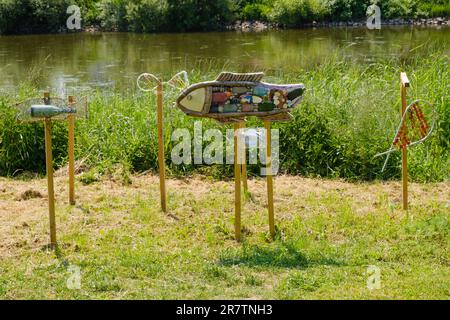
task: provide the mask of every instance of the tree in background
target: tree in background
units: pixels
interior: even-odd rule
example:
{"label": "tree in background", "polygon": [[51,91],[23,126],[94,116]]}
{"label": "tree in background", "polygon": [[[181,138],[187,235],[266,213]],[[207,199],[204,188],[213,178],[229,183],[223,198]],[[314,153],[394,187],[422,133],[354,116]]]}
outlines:
{"label": "tree in background", "polygon": [[274,0],[235,0],[233,3],[233,10],[234,14],[237,19],[255,21],[255,20],[264,21],[268,21],[274,2]]}
{"label": "tree in background", "polygon": [[367,7],[374,2],[381,7],[383,18],[392,18],[401,17],[406,18],[450,16],[450,0],[0,0],[0,34],[43,33],[57,32],[65,28],[67,17],[66,9],[69,5],[76,4],[81,8],[83,25],[99,25],[106,30],[141,32],[172,31],[178,32],[219,30],[237,20],[257,20],[268,21],[291,27],[297,27],[312,21],[343,21],[365,19]]}
{"label": "tree in background", "polygon": [[228,0],[217,0],[213,1],[207,0],[167,0],[168,5],[167,9],[167,13],[168,29],[171,31],[183,32],[184,31],[200,31],[221,29],[225,25],[232,21],[231,2]]}
{"label": "tree in background", "polygon": [[66,11],[68,6],[71,4],[69,0],[52,0],[50,3],[45,0],[0,0],[0,33],[5,34],[9,34],[13,33],[17,34],[26,33],[38,33],[57,32],[66,25],[67,16]]}

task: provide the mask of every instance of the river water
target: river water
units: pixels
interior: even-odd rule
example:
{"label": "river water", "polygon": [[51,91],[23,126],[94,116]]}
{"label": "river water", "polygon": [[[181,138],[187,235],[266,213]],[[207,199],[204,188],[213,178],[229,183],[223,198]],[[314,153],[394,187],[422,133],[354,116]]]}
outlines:
{"label": "river water", "polygon": [[123,88],[132,84],[141,72],[150,72],[164,76],[183,70],[226,70],[244,72],[261,70],[268,71],[287,71],[308,69],[333,55],[350,58],[368,64],[381,58],[406,57],[422,51],[416,49],[438,44],[447,54],[450,49],[450,27],[435,28],[403,26],[391,27],[383,26],[382,30],[369,30],[365,28],[347,28],[287,30],[256,33],[224,32],[171,34],[91,33],[21,36],[0,36],[0,90],[5,91],[15,90],[22,81],[36,74],[45,74],[36,80],[40,89],[64,90],[68,88],[82,89],[105,88],[116,86]]}

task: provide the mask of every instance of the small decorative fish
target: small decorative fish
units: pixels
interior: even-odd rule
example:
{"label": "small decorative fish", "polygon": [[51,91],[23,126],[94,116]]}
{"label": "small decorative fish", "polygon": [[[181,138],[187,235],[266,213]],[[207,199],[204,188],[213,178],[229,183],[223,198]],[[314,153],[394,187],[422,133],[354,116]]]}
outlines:
{"label": "small decorative fish", "polygon": [[191,116],[200,117],[212,118],[222,123],[237,122],[243,121],[246,117],[255,116],[263,120],[276,122],[289,121],[293,118],[291,112],[301,101],[306,87],[302,84],[275,85],[262,82],[261,81],[265,73],[252,73],[240,74],[236,73],[222,72],[215,81],[204,82],[192,85],[182,91],[177,100],[177,105],[182,111]]}
{"label": "small decorative fish", "polygon": [[62,120],[66,119],[68,115],[72,114],[78,118],[87,118],[88,109],[87,100],[85,99],[70,104],[65,100],[56,97],[52,98],[33,98],[14,105],[14,106],[18,111],[17,120],[24,122],[28,122],[39,121],[46,118],[51,118],[57,120]]}

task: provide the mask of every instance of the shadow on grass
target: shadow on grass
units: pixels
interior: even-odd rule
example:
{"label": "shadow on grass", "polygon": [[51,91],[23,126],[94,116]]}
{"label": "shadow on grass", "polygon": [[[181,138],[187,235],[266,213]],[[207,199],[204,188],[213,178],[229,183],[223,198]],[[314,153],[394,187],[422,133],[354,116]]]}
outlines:
{"label": "shadow on grass", "polygon": [[293,268],[298,269],[302,269],[317,265],[343,266],[345,263],[332,257],[322,256],[307,256],[292,244],[281,243],[273,247],[265,247],[257,245],[249,246],[244,244],[240,249],[229,251],[231,250],[224,251],[217,263],[223,266],[242,265],[253,267],[261,266],[266,267]]}

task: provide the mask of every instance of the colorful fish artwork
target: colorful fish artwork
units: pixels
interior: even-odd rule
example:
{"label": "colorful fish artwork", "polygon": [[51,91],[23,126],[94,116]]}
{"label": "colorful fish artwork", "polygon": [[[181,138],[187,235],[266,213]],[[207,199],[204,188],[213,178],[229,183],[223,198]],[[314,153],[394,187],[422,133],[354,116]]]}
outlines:
{"label": "colorful fish artwork", "polygon": [[296,84],[280,85],[261,82],[265,73],[252,73],[240,74],[236,73],[222,72],[215,81],[204,82],[192,85],[182,91],[177,100],[177,105],[182,111],[191,116],[211,118],[223,123],[236,122],[243,121],[246,117],[255,116],[263,120],[276,122],[293,120],[291,112],[301,101],[306,87],[302,84]]}

